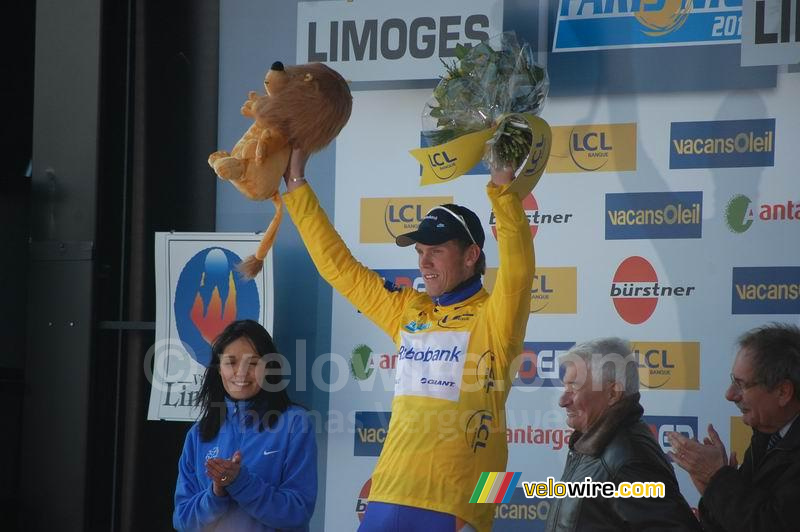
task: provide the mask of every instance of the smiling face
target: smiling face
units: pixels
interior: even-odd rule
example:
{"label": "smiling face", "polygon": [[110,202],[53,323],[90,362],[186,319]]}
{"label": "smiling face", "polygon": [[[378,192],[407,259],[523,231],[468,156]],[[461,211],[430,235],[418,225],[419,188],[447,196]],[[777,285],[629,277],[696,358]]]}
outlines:
{"label": "smiling face", "polygon": [[480,251],[477,245],[473,245],[464,250],[456,240],[450,240],[442,244],[436,245],[415,244],[415,248],[418,254],[418,260],[419,268],[425,284],[427,294],[433,297],[437,297],[456,288],[459,284],[468,279],[473,275],[475,264]]}
{"label": "smiling face", "polygon": [[731,372],[734,382],[728,388],[725,395],[726,399],[734,403],[742,414],[742,420],[745,424],[758,431],[765,433],[777,432],[786,423],[785,414],[783,408],[788,401],[782,399],[780,389],[769,390],[761,383],[757,382],[751,358],[748,349],[741,349],[737,355]]}
{"label": "smiling face", "polygon": [[593,390],[591,371],[589,371],[584,380],[579,379],[578,370],[575,364],[568,364],[563,378],[564,392],[559,400],[559,406],[565,409],[567,417],[567,425],[577,431],[586,432],[592,424],[598,420],[618,398],[618,394],[609,388],[610,383]]}
{"label": "smiling face", "polygon": [[220,357],[220,374],[224,388],[229,396],[236,400],[244,400],[249,399],[257,394],[261,388],[260,384],[264,381],[264,375],[263,364],[258,364],[260,358],[251,342],[245,337],[241,337],[229,343]]}

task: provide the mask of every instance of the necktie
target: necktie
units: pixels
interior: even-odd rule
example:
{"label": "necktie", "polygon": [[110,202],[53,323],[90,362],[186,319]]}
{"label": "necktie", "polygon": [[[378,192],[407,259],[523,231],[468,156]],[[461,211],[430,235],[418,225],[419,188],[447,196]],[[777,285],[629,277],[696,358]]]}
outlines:
{"label": "necktie", "polygon": [[782,438],[782,437],[779,432],[774,432],[770,437],[768,441],[767,447],[767,451],[768,451],[775,447],[777,444]]}

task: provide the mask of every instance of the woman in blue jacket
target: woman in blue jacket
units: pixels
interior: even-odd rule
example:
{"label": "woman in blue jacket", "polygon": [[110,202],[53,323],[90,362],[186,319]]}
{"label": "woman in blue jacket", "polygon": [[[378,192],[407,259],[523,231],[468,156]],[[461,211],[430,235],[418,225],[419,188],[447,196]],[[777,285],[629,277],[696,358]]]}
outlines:
{"label": "woman in blue jacket", "polygon": [[177,530],[251,531],[306,530],[315,505],[317,485],[315,430],[305,409],[292,404],[288,398],[277,359],[267,356],[277,352],[269,333],[254,320],[242,320],[231,323],[212,345],[212,356],[199,395],[201,417],[188,432],[179,463],[173,523]]}

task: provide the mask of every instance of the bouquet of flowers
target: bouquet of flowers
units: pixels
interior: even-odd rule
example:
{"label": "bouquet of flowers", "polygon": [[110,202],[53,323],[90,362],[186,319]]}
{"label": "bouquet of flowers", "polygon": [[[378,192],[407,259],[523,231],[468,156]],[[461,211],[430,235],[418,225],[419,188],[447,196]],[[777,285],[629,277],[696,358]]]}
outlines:
{"label": "bouquet of flowers", "polygon": [[[459,44],[455,52],[457,60],[444,64],[447,72],[441,79],[423,113],[423,137],[428,147],[443,144],[466,134],[497,126],[504,116],[513,113],[539,114],[544,104],[549,84],[546,70],[534,61],[532,52],[528,44],[520,45],[514,33],[508,32],[469,48]],[[483,159],[492,167],[519,167],[530,151],[533,136],[528,124],[523,120],[512,117],[503,121],[486,144]]]}

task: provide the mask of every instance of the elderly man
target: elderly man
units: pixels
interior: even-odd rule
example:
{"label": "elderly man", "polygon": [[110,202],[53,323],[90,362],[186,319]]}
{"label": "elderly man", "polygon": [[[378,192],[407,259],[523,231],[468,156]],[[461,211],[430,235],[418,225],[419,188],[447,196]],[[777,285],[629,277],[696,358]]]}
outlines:
{"label": "elderly man", "polygon": [[797,512],[800,507],[800,424],[797,420],[800,409],[800,329],[793,325],[775,323],[749,331],[739,339],[739,350],[734,362],[731,378],[725,397],[741,410],[743,422],[754,430],[750,446],[746,451],[742,465],[738,467],[734,453],[728,460],[725,448],[713,426],[709,424],[709,434],[703,445],[674,432],[669,434],[675,461],[688,472],[701,495],[700,516],[704,529],[716,532],[727,531],[800,531],[800,519]]}
{"label": "elderly man", "polygon": [[558,404],[566,410],[568,425],[575,430],[569,440],[570,451],[562,478],[563,482],[582,482],[589,476],[593,482],[612,482],[618,486],[622,482],[663,482],[665,490],[663,498],[555,498],[550,509],[546,526],[546,531],[605,531],[664,530],[687,531],[700,530],[699,524],[680,492],[674,472],[648,427],[641,419],[643,409],[639,402],[638,368],[627,342],[616,337],[591,341],[574,347],[562,359],[566,372],[563,379],[565,390]]}

